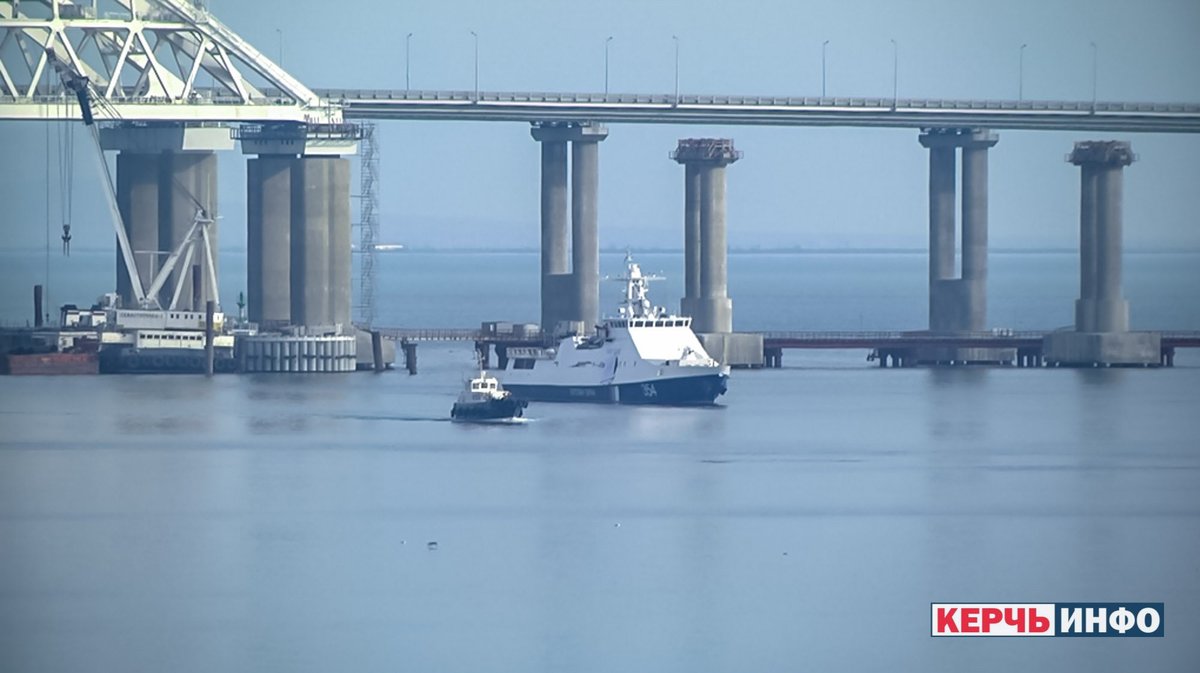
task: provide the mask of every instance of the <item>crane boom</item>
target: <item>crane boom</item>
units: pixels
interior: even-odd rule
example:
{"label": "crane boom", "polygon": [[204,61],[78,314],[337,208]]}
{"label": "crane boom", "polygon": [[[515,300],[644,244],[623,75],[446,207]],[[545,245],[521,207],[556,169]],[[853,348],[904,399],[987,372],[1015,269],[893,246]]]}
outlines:
{"label": "crane boom", "polygon": [[58,57],[52,49],[47,49],[46,54],[66,89],[74,94],[78,101],[84,123],[87,127],[95,145],[95,155],[104,179],[104,191],[111,216],[123,262],[139,307],[145,308],[157,304],[157,299],[153,297],[148,299],[139,274],[123,220],[118,206],[112,178],[107,161],[105,160],[93,111],[91,87],[88,78],[84,75],[75,71],[70,65]]}

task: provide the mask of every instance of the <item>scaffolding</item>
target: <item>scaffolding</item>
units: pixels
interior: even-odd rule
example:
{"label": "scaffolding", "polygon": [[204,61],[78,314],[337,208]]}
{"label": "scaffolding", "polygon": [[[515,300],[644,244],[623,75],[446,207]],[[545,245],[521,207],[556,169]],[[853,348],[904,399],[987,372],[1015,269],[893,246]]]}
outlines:
{"label": "scaffolding", "polygon": [[368,329],[372,326],[375,318],[375,294],[374,271],[379,228],[378,203],[379,162],[377,126],[372,122],[363,122],[361,126],[360,177],[360,195],[359,240],[360,270],[358,286],[357,324]]}

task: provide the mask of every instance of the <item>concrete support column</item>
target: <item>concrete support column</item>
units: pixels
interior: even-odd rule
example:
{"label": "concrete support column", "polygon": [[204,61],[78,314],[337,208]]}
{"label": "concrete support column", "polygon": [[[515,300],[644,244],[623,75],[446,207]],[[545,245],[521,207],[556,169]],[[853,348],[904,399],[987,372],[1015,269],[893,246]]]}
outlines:
{"label": "concrete support column", "polygon": [[995,140],[987,141],[971,141],[962,147],[962,265],[961,272],[966,300],[963,328],[970,331],[980,331],[986,329],[986,295],[988,236],[988,172],[987,153],[990,146],[995,144]]}
{"label": "concrete support column", "polygon": [[541,188],[541,320],[543,331],[549,333],[559,321],[565,319],[561,294],[569,273],[567,223],[568,209],[568,176],[567,145],[566,141],[543,141],[542,145]]}
{"label": "concrete support column", "polygon": [[[134,257],[143,288],[147,289],[162,260],[157,254],[159,250],[159,153],[140,153],[122,151],[117,154],[116,190],[118,206],[127,236],[134,252]],[[119,246],[116,251],[116,266],[117,292],[124,307],[137,307],[136,300]]]}
{"label": "concrete support column", "polygon": [[732,333],[732,300],[728,297],[727,276],[726,179],[725,167],[741,158],[741,152],[734,149],[732,140],[708,138],[680,139],[670,157],[685,167],[684,241],[685,245],[685,296],[681,304],[682,313],[693,318],[692,328],[698,333]]}
{"label": "concrete support column", "polygon": [[956,233],[955,218],[956,192],[956,156],[954,147],[930,147],[929,184],[929,227],[930,231],[929,270],[931,282],[955,278]]}
{"label": "concrete support column", "polygon": [[348,325],[350,312],[349,177],[349,161],[336,157],[301,157],[293,163],[291,174],[291,243],[290,285],[291,321],[295,324],[310,326],[330,326],[337,323]]}
{"label": "concrete support column", "polygon": [[[163,152],[160,157],[159,185],[158,189],[159,223],[158,239],[160,250],[169,254],[183,242],[196,219],[198,210],[202,210],[206,217],[214,217],[217,212],[217,160],[215,152],[209,151]],[[219,300],[209,292],[210,276],[203,255],[203,246],[197,246],[193,261],[202,264],[201,278],[203,286],[199,291],[200,303],[193,305],[193,285],[190,268],[184,267],[182,256],[159,293],[159,301],[164,308],[168,307],[181,276],[182,287],[176,307],[184,310],[201,311],[208,299]],[[217,223],[209,226],[210,240],[214,254],[214,265],[219,273]]]}
{"label": "concrete support column", "polygon": [[1097,173],[1098,199],[1098,210],[1096,220],[1096,281],[1097,299],[1096,330],[1102,332],[1122,332],[1128,330],[1128,305],[1122,296],[1122,253],[1123,167],[1119,165],[1108,165]]}
{"label": "concrete support column", "polygon": [[586,331],[590,332],[599,321],[599,252],[598,229],[598,142],[576,140],[572,142],[571,203],[572,243],[572,272],[574,276],[576,295],[576,313],[573,319],[583,322]]}
{"label": "concrete support column", "polygon": [[[986,294],[988,230],[988,185],[987,152],[998,140],[995,134],[984,129],[931,129],[919,135],[919,143],[930,150],[929,193],[930,256],[929,329],[935,332],[979,331],[986,328]],[[955,274],[956,236],[955,215],[956,153],[960,147],[962,151],[961,183],[962,187],[962,236],[961,273]]]}
{"label": "concrete support column", "polygon": [[1086,141],[1077,143],[1068,160],[1081,168],[1080,261],[1081,276],[1080,297],[1076,304],[1076,332],[1116,333],[1128,331],[1128,305],[1121,293],[1122,270],[1121,266],[1122,240],[1123,168],[1133,163],[1134,157],[1129,142]]}
{"label": "concrete support column", "polygon": [[296,157],[284,155],[269,155],[247,160],[247,318],[265,328],[281,326],[291,322],[291,170]]}
{"label": "concrete support column", "polygon": [[[543,332],[551,333],[565,321],[581,324],[589,332],[599,319],[598,164],[598,143],[607,137],[607,130],[603,125],[586,122],[548,123],[534,123],[530,133],[535,140],[542,143],[542,185],[541,204],[542,248],[541,311]],[[567,268],[567,233],[568,188],[567,143],[571,143],[570,190],[571,247],[571,270]]]}
{"label": "concrete support column", "polygon": [[701,251],[699,281],[700,287],[699,311],[695,321],[699,332],[732,332],[732,303],[727,294],[727,250],[725,165],[705,165],[700,170],[701,197],[700,202],[700,229]]}
{"label": "concrete support column", "polygon": [[1097,170],[1093,164],[1081,164],[1080,237],[1080,297],[1076,302],[1076,330],[1084,332],[1096,331],[1096,317],[1095,312],[1097,288],[1096,248],[1097,206]]}
{"label": "concrete support column", "polygon": [[560,274],[569,272],[567,226],[568,200],[567,182],[568,178],[567,142],[542,142],[541,187],[541,266],[543,274]]}
{"label": "concrete support column", "polygon": [[687,163],[685,167],[684,230],[685,282],[685,294],[681,301],[681,314],[693,316],[695,302],[701,295],[700,285],[701,251],[701,216],[700,212],[701,190],[700,167],[694,163]]}

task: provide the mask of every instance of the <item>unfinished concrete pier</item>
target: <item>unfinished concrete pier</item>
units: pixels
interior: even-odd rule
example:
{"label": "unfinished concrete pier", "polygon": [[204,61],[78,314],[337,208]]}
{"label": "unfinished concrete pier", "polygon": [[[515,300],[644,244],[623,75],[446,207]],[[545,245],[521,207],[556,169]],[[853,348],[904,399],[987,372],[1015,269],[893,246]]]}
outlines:
{"label": "unfinished concrete pier", "polygon": [[733,333],[732,301],[728,294],[726,199],[726,167],[743,157],[730,139],[704,138],[680,139],[670,157],[685,167],[684,232],[685,277],[685,294],[681,301],[681,313],[693,318],[692,327],[711,356],[725,364],[757,367],[763,365],[762,335]]}
{"label": "unfinished concrete pier", "polygon": [[1052,333],[1045,337],[1043,349],[1047,364],[1058,366],[1106,366],[1113,365],[1156,366],[1162,362],[1161,334],[1148,332],[1129,332],[1129,307],[1121,292],[1123,170],[1135,160],[1130,143],[1119,141],[1078,141],[1067,160],[1081,169],[1080,227],[1080,296],[1075,305],[1075,331]]}
{"label": "unfinished concrete pier", "polygon": [[[591,331],[599,321],[598,144],[608,136],[606,126],[585,122],[535,123],[531,130],[532,137],[542,144],[541,215],[541,307],[542,329],[546,334],[561,331],[570,325],[570,331]],[[568,269],[567,238],[568,203],[570,215],[570,269]],[[570,191],[568,200],[568,173],[567,150],[570,142]]]}

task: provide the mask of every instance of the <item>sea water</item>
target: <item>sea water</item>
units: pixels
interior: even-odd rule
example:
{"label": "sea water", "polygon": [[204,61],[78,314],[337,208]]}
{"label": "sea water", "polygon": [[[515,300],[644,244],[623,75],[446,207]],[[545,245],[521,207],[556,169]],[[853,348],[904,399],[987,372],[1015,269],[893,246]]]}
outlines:
{"label": "sea water", "polygon": [[[469,344],[421,344],[419,374],[0,378],[0,671],[418,670],[443,671],[1017,670],[1190,670],[1200,658],[1200,481],[1200,357],[1182,354],[1171,369],[878,369],[860,352],[786,352],[783,370],[734,371],[729,392],[715,408],[644,408],[534,403],[520,426],[450,424],[447,413],[472,362]],[[736,324],[744,330],[919,329],[925,325],[926,257],[915,254],[734,254],[729,263]],[[402,253],[379,259],[377,324],[420,327],[471,327],[483,320],[537,321],[537,254]],[[930,602],[1165,602],[1165,637],[1160,639],[935,639],[930,637]],[[1069,324],[1079,279],[1073,254],[992,254],[988,315],[993,326],[1046,330]],[[1136,328],[1200,329],[1200,257],[1127,254],[1125,288]],[[53,301],[86,303],[112,280],[113,255],[76,253],[71,270],[55,267]],[[0,316],[11,323],[25,320],[29,284],[42,281],[42,259],[7,253]],[[637,260],[668,278],[652,289],[652,299],[673,304],[681,293],[678,255],[647,254]],[[243,261],[225,255],[222,298],[228,311],[244,278]],[[601,273],[620,274],[621,254],[605,254]],[[605,283],[603,306],[614,306],[619,285]]]}

